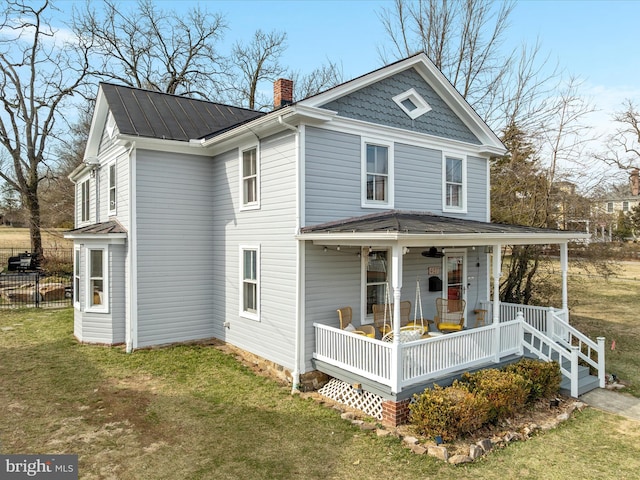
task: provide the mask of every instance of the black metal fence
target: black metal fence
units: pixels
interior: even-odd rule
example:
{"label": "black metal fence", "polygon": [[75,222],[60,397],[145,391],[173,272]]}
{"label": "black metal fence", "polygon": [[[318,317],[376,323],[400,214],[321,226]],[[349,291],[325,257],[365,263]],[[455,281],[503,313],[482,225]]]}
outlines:
{"label": "black metal fence", "polygon": [[47,275],[40,272],[21,272],[17,273],[6,273],[0,274],[0,308],[40,307],[64,307],[72,305],[73,297],[73,284],[71,275]]}

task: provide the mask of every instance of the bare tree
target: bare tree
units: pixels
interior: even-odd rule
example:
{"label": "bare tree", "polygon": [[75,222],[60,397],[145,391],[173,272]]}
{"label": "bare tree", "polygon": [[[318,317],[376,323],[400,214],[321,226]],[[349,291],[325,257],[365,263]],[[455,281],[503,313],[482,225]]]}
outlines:
{"label": "bare tree", "polygon": [[329,88],[336,86],[344,81],[343,68],[336,63],[329,60],[308,74],[304,75],[299,72],[291,72],[290,75],[294,83],[294,101],[298,101],[321,92]]}
{"label": "bare tree", "polygon": [[238,77],[234,79],[230,89],[236,104],[243,105],[251,109],[271,109],[273,105],[272,97],[259,94],[258,88],[261,82],[268,81],[272,82],[286,73],[286,69],[280,62],[281,57],[286,49],[286,33],[275,31],[267,33],[257,29],[250,43],[236,42],[232,51],[232,63],[239,71]]}
{"label": "bare tree", "polygon": [[437,0],[421,0],[413,2],[406,0],[395,0],[392,8],[384,8],[379,16],[391,44],[391,52],[383,48],[379,51],[384,62],[388,64],[389,58],[401,58],[423,51],[429,57],[467,101],[477,109],[482,117],[487,107],[483,106],[495,97],[498,88],[512,63],[512,56],[502,55],[500,48],[514,3],[509,1],[500,4],[498,11],[494,10],[496,3],[485,0],[463,0],[459,1]]}
{"label": "bare tree", "polygon": [[73,28],[78,36],[91,36],[96,40],[92,51],[94,67],[91,73],[98,78],[138,87],[174,94],[212,99],[221,95],[222,81],[227,73],[226,58],[219,52],[218,43],[227,27],[223,17],[197,7],[179,14],[175,11],[166,12],[158,9],[152,0],[138,0],[135,11],[124,10],[115,0],[104,0],[100,3],[88,1],[83,11],[74,11]]}
{"label": "bare tree", "polygon": [[609,165],[616,166],[623,170],[630,170],[640,167],[640,111],[634,101],[628,99],[622,104],[622,109],[613,115],[613,120],[617,126],[616,131],[607,139],[607,152],[596,154],[595,158]]}
{"label": "bare tree", "polygon": [[49,1],[45,0],[37,6],[33,6],[33,2],[24,0],[9,0],[0,13],[0,106],[0,144],[3,148],[3,154],[0,158],[0,177],[14,190],[19,193],[22,205],[28,210],[31,247],[38,261],[42,259],[41,214],[39,187],[42,181],[49,177],[56,161],[51,152],[62,130],[57,123],[65,118],[62,113],[73,95],[83,87],[88,73],[88,51],[91,45],[82,39],[76,39],[73,44],[62,40],[48,24],[46,15],[50,6]]}

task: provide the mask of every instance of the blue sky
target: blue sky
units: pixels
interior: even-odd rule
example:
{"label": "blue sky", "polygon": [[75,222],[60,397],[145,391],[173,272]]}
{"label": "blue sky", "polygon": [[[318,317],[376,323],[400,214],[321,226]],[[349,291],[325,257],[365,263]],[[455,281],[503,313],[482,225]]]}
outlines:
{"label": "blue sky", "polygon": [[[524,42],[532,44],[539,40],[544,51],[568,73],[582,78],[588,91],[596,93],[637,95],[640,88],[640,64],[637,53],[637,30],[640,17],[640,1],[530,0],[516,2],[504,48],[516,48]],[[307,72],[328,59],[340,63],[347,79],[366,73],[382,65],[377,49],[387,41],[378,16],[382,8],[394,6],[391,0],[216,0],[193,1],[155,0],[158,5],[165,8],[185,9],[198,3],[211,11],[224,13],[230,28],[225,37],[229,42],[249,38],[256,29],[287,31],[288,47],[283,60],[291,68]],[[82,3],[74,0],[57,0],[55,5],[63,11],[62,19],[71,11],[71,5]],[[133,5],[135,1],[125,0],[122,5]]]}
{"label": "blue sky", "polygon": [[[599,110],[587,119],[599,133],[606,134],[613,127],[611,116],[626,98],[636,99],[640,104],[640,66],[637,49],[637,30],[640,17],[640,0],[587,1],[583,0],[520,0],[515,6],[504,45],[506,49],[518,48],[524,42],[530,45],[540,42],[542,53],[549,55],[549,64],[558,64],[567,76],[572,75],[584,80],[580,91]],[[356,77],[383,65],[377,49],[387,41],[378,16],[383,7],[393,8],[392,0],[210,0],[198,2],[210,11],[223,13],[229,25],[226,40],[230,44],[238,40],[249,39],[258,27],[268,32],[275,29],[287,31],[288,47],[282,62],[291,69],[307,73],[329,59],[342,66],[345,79]],[[194,1],[156,0],[158,6],[168,9],[185,9],[198,3]],[[56,0],[56,6],[64,11],[60,18],[68,17],[73,5],[81,3],[75,0]],[[133,0],[120,1],[124,7],[135,5]]]}

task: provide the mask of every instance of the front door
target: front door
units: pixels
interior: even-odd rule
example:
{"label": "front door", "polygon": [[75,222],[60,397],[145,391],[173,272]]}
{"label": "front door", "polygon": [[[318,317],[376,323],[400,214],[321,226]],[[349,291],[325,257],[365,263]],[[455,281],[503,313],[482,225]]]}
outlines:
{"label": "front door", "polygon": [[444,259],[445,267],[445,273],[444,277],[445,281],[443,297],[450,299],[462,299],[466,301],[466,251],[452,251],[446,253]]}

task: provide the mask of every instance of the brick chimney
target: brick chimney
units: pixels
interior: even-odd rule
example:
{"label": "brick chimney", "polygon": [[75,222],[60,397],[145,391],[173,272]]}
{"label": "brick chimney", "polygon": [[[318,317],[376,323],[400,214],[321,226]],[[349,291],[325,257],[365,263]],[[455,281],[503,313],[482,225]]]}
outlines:
{"label": "brick chimney", "polygon": [[640,193],[640,173],[638,168],[634,168],[631,172],[630,177],[631,188],[631,192],[632,196],[638,196]]}
{"label": "brick chimney", "polygon": [[274,81],[274,109],[282,108],[293,103],[293,81],[291,80],[281,78]]}

